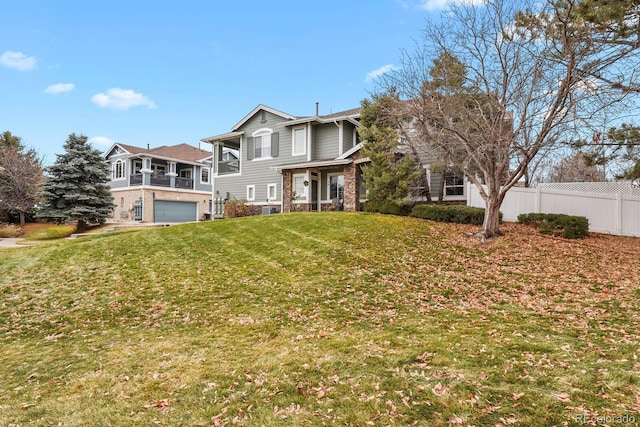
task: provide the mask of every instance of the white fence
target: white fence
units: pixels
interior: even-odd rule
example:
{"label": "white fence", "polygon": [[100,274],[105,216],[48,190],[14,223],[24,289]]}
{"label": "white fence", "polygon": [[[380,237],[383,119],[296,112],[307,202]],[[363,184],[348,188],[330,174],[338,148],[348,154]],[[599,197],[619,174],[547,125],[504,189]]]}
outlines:
{"label": "white fence", "polygon": [[[560,213],[587,217],[589,221],[589,231],[601,233],[630,236],[640,236],[640,196],[630,195],[625,195],[620,192],[612,194],[588,192],[567,191],[540,186],[536,188],[527,188],[515,187],[508,191],[500,209],[504,220],[515,222],[519,214],[526,213]],[[467,189],[467,205],[484,208],[485,204],[475,185],[469,183]]]}

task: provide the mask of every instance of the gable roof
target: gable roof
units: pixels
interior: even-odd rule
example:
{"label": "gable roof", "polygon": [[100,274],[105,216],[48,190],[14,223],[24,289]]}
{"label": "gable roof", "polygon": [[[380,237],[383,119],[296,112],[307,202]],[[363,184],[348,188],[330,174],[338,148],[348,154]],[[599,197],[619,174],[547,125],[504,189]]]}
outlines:
{"label": "gable roof", "polygon": [[286,119],[291,120],[297,119],[296,117],[275,109],[262,104],[260,104],[235,125],[233,126],[232,131],[236,131],[245,123],[257,113],[261,110],[268,112]]}
{"label": "gable roof", "polygon": [[177,160],[195,163],[203,160],[212,156],[212,152],[195,147],[185,143],[171,146],[162,146],[148,149],[130,145],[117,143],[105,153],[105,158],[107,158],[117,145],[131,155],[148,155],[152,157],[158,157],[168,159]]}
{"label": "gable roof", "polygon": [[288,126],[312,122],[323,124],[330,123],[337,121],[347,120],[358,127],[359,123],[356,119],[360,117],[360,107],[351,109],[329,114],[330,115],[314,116],[310,116],[300,117],[285,124]]}

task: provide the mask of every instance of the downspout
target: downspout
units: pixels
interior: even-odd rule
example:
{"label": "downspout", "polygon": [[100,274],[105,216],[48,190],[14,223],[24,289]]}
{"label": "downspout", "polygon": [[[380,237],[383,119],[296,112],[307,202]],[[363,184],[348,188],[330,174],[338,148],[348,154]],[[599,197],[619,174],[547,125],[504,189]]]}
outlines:
{"label": "downspout", "polygon": [[339,130],[338,139],[339,137],[338,144],[338,149],[339,153],[338,154],[339,156],[343,154],[344,150],[343,131],[343,124],[342,120],[340,124],[339,125],[336,119],[334,119],[333,122],[338,128]]}

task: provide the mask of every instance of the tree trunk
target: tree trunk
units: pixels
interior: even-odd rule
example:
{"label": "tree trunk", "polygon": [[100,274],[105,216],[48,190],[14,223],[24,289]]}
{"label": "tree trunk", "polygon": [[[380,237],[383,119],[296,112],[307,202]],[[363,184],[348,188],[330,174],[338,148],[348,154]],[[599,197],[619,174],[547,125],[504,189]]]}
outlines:
{"label": "tree trunk", "polygon": [[482,230],[478,233],[481,238],[491,238],[502,234],[499,229],[500,209],[501,202],[499,198],[498,194],[494,193],[489,195],[485,201],[486,206],[485,211],[484,221],[482,226]]}
{"label": "tree trunk", "polygon": [[87,230],[88,228],[88,227],[87,223],[83,220],[78,220],[77,222],[76,229],[76,233],[81,233]]}
{"label": "tree trunk", "polygon": [[438,196],[438,203],[441,204],[443,203],[445,188],[445,176],[447,172],[447,168],[445,167],[444,166],[441,173],[441,177],[439,185]]}
{"label": "tree trunk", "polygon": [[19,215],[20,226],[23,230],[24,229],[26,222],[25,218],[25,214],[22,210],[21,212],[20,210]]}

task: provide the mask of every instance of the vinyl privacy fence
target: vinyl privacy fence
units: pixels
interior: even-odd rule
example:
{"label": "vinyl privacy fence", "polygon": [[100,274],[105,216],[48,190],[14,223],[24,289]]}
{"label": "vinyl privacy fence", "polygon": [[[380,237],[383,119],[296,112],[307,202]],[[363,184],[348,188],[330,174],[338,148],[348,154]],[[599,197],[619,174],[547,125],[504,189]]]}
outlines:
{"label": "vinyl privacy fence", "polygon": [[[518,215],[524,213],[557,213],[587,217],[589,221],[589,231],[601,233],[629,236],[640,236],[640,195],[624,194],[636,192],[626,191],[604,192],[582,191],[574,189],[553,188],[544,186],[539,186],[535,188],[527,188],[513,187],[507,194],[501,207],[504,221],[516,222]],[[467,205],[484,208],[485,204],[476,187],[469,183],[467,187]]]}

